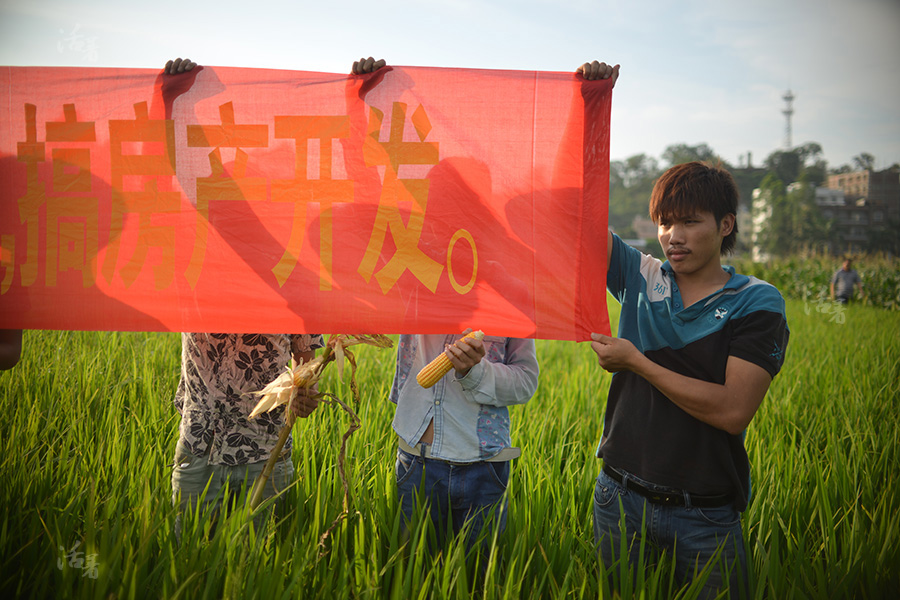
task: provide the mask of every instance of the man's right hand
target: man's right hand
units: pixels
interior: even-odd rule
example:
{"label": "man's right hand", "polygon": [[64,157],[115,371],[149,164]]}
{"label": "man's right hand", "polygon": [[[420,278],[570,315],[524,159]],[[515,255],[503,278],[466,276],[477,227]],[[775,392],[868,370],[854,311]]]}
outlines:
{"label": "man's right hand", "polygon": [[189,59],[178,58],[173,60],[169,60],[166,64],[163,71],[166,74],[173,75],[190,71],[198,65]]}
{"label": "man's right hand", "polygon": [[[585,80],[593,80],[612,79],[613,88],[619,76],[620,65],[612,65],[594,60],[595,61],[585,63],[576,69],[576,73],[582,75]],[[609,268],[613,241],[612,231],[608,229],[607,240],[607,269]]]}
{"label": "man's right hand", "polygon": [[351,69],[351,73],[357,75],[371,73],[385,66],[386,62],[383,58],[376,61],[372,56],[367,58],[362,58],[358,61],[354,62]]}
{"label": "man's right hand", "polygon": [[595,61],[585,63],[577,68],[575,72],[582,75],[585,80],[598,80],[611,78],[614,86],[619,75],[620,65],[612,65],[594,60]]}

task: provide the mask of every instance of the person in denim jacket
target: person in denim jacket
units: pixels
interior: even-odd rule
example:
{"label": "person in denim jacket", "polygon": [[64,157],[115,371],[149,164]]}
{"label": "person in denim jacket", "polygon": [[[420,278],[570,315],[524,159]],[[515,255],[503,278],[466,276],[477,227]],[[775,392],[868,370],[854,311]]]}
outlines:
{"label": "person in denim jacket", "polygon": [[[493,513],[492,525],[501,532],[505,529],[507,501],[505,493],[510,473],[510,460],[518,456],[519,448],[511,448],[509,406],[527,403],[537,389],[539,371],[534,340],[487,336],[481,341],[474,339],[458,340],[452,335],[400,335],[396,370],[390,394],[391,401],[397,404],[393,427],[398,436],[396,474],[401,510],[408,524],[420,503],[427,501],[430,516],[442,542],[448,533],[446,526],[450,522],[455,536],[469,522],[467,545],[472,548],[489,515]],[[416,374],[443,351],[450,360],[454,368],[432,387],[425,390],[416,380]]]}

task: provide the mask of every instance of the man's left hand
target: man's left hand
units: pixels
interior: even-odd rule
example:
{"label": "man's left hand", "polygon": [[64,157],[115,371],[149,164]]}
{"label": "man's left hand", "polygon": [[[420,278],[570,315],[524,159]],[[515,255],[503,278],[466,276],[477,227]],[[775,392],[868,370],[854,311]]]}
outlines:
{"label": "man's left hand", "polygon": [[592,340],[591,349],[597,354],[599,363],[602,368],[610,372],[615,372],[632,369],[638,356],[643,356],[628,339],[617,338],[595,333],[591,333]]}

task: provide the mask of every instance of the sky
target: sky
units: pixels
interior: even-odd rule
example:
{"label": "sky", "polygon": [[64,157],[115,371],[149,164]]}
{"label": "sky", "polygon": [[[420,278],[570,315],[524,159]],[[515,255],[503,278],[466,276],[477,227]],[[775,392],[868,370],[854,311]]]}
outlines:
{"label": "sky", "polygon": [[188,57],[203,65],[269,68],[340,73],[348,71],[354,59],[371,55],[395,65],[514,70],[571,71],[586,61],[596,59],[621,64],[621,76],[613,95],[610,159],[619,160],[642,153],[661,160],[662,153],[671,143],[706,144],[732,165],[745,164],[749,152],[756,167],[772,152],[785,147],[784,93],[793,91],[792,144],[819,143],[830,168],[850,163],[863,151],[874,156],[877,170],[900,162],[900,0],[614,0],[384,0],[380,3],[333,0],[174,2],[169,0],[123,1],[0,0],[0,65],[161,68],[168,58]]}

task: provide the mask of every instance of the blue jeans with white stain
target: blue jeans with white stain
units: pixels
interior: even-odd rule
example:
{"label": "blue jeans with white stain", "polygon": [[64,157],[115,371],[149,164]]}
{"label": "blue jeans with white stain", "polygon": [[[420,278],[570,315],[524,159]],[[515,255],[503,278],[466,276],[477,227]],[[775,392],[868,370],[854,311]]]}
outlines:
{"label": "blue jeans with white stain", "polygon": [[[638,566],[643,522],[645,538],[644,565],[653,564],[660,551],[665,550],[669,556],[674,556],[676,575],[681,583],[690,582],[710,561],[721,557],[720,563],[712,568],[700,598],[714,598],[717,592],[728,588],[732,599],[749,597],[749,581],[740,514],[732,504],[711,508],[698,508],[690,504],[690,495],[685,495],[685,506],[671,506],[651,503],[643,496],[617,482],[601,471],[595,486],[593,507],[594,521],[594,539],[599,549],[601,559],[607,570],[619,571],[616,559],[627,557],[632,571]],[[666,492],[677,492],[678,490],[652,484],[622,471],[623,475],[651,489]],[[620,519],[624,511],[626,552],[623,557]]]}
{"label": "blue jeans with white stain", "polygon": [[454,463],[413,455],[398,448],[396,467],[396,476],[401,510],[407,522],[411,520],[417,507],[416,502],[428,501],[429,513],[442,544],[447,534],[448,521],[452,527],[452,535],[458,534],[466,523],[471,523],[467,545],[470,550],[491,515],[491,527],[496,527],[500,533],[505,529],[507,505],[506,491],[510,470],[510,462],[490,462]]}

